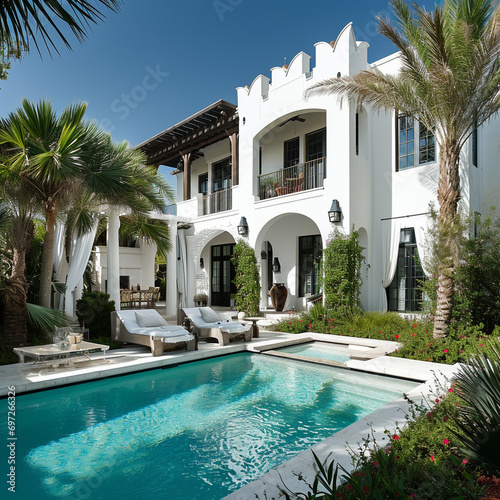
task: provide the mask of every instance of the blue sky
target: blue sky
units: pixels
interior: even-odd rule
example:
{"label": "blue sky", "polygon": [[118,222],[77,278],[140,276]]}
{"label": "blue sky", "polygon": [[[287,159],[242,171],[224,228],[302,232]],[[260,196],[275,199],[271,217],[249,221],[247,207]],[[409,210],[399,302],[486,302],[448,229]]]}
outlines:
{"label": "blue sky", "polygon": [[[58,47],[61,55],[44,55],[42,60],[35,50],[13,65],[7,81],[0,82],[0,116],[4,117],[19,106],[23,97],[34,101],[48,97],[59,112],[70,103],[88,101],[87,118],[94,119],[111,132],[116,141],[126,140],[136,145],[221,98],[236,104],[236,87],[250,84],[258,74],[270,75],[270,69],[292,59],[298,52],[303,51],[314,57],[315,42],[334,40],[345,25],[352,21],[357,38],[370,43],[369,60],[373,61],[394,52],[394,47],[376,32],[376,14],[389,15],[388,1],[382,0],[311,0],[307,1],[279,0],[127,0],[118,14],[109,13],[106,21],[94,27],[88,39],[82,45],[72,40],[73,50],[69,51],[59,42]],[[421,0],[420,5],[431,9],[435,3]]]}

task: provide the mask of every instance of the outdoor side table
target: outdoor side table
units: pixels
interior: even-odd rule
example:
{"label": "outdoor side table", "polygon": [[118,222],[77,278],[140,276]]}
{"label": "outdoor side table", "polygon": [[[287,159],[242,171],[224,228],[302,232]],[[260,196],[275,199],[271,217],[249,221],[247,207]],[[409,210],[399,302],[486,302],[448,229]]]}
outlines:
{"label": "outdoor side table", "polygon": [[259,338],[259,326],[257,325],[257,321],[264,319],[263,317],[244,317],[243,320],[246,321],[251,321],[252,323],[252,338]]}
{"label": "outdoor side table", "polygon": [[103,352],[103,358],[105,361],[106,352],[109,348],[109,346],[90,342],[83,341],[77,344],[71,344],[68,350],[62,350],[55,344],[14,348],[14,352],[19,356],[21,362],[25,362],[25,358],[34,358],[34,365],[38,362],[46,363],[52,359],[58,359],[65,358],[67,363],[72,355],[82,355],[91,360],[90,356],[88,355],[90,351],[97,351],[99,350]]}

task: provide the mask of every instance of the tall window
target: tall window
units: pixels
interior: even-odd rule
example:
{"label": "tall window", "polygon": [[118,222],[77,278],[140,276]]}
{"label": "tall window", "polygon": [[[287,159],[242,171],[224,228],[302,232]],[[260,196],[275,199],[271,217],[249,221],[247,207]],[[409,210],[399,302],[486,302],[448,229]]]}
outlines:
{"label": "tall window", "polygon": [[473,130],[471,138],[472,154],[472,165],[476,167],[478,167],[478,132],[477,123],[476,123]]}
{"label": "tall window", "polygon": [[213,192],[215,192],[230,188],[232,184],[231,179],[231,158],[229,157],[213,164]]}
{"label": "tall window", "polygon": [[208,173],[205,173],[198,176],[198,192],[204,195],[208,195]]}
{"label": "tall window", "polygon": [[359,113],[356,113],[355,118],[355,151],[357,156],[359,156]]}
{"label": "tall window", "polygon": [[416,166],[432,163],[436,161],[435,146],[435,139],[433,133],[417,120],[411,116],[403,115],[398,117],[398,169],[402,170]]}
{"label": "tall window", "polygon": [[326,129],[324,128],[311,133],[306,134],[305,138],[306,142],[306,162],[314,160],[326,156]]}
{"label": "tall window", "polygon": [[284,168],[291,167],[298,164],[300,160],[299,151],[299,137],[295,138],[284,142]]}
{"label": "tall window", "polygon": [[269,292],[273,285],[273,272],[272,268],[273,260],[273,250],[272,246],[270,242],[267,242],[267,291]]}
{"label": "tall window", "polygon": [[299,237],[299,297],[304,297],[308,295],[313,295],[319,292],[319,282],[317,274],[317,268],[321,259],[322,253],[322,241],[320,235],[311,235]]}
{"label": "tall window", "polygon": [[421,266],[413,228],[406,228],[401,230],[397,266],[395,275],[392,282],[388,288],[388,306],[390,311],[407,312],[422,311],[422,305],[423,293],[421,289],[421,282],[426,278]]}

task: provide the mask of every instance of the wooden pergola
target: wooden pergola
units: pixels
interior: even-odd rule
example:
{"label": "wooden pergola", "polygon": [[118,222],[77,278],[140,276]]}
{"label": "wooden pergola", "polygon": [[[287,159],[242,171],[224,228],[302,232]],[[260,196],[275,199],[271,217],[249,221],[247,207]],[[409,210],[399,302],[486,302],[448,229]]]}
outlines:
{"label": "wooden pergola", "polygon": [[158,166],[163,165],[177,168],[176,173],[183,172],[184,186],[183,200],[188,200],[191,196],[191,187],[190,178],[192,161],[201,156],[203,148],[226,138],[230,138],[232,163],[232,184],[236,186],[239,182],[238,149],[238,131],[239,123],[236,105],[220,100],[177,124],[136,146],[147,154],[147,164]]}

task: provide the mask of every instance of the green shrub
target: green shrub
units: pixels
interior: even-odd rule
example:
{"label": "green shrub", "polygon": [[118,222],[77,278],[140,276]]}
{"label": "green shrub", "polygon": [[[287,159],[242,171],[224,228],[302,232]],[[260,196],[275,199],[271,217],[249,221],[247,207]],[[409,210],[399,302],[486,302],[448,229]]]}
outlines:
{"label": "green shrub", "polygon": [[454,316],[457,321],[466,324],[484,324],[484,333],[490,333],[494,330],[495,326],[500,324],[500,219],[493,222],[489,217],[482,222],[476,220],[477,236],[473,238],[465,237],[462,242],[461,259],[456,271],[456,293],[454,311]]}
{"label": "green shrub", "polygon": [[481,354],[471,357],[467,365],[462,365],[455,379],[457,389],[464,403],[455,419],[461,433],[456,433],[460,441],[463,453],[470,458],[479,461],[492,468],[494,472],[500,472],[500,343],[497,338],[488,342],[490,349],[488,354]]}
{"label": "green shrub", "polygon": [[115,310],[115,302],[109,300],[110,295],[103,292],[98,292],[84,291],[81,299],[77,300],[76,305],[76,313],[80,325],[89,329],[89,336],[94,339],[101,336],[111,339],[111,320],[110,313]]}
{"label": "green shrub", "polygon": [[[467,326],[483,324],[483,333],[491,334],[499,323],[500,313],[500,220],[488,216],[481,222],[480,217],[472,218],[457,218],[452,228],[443,227],[438,228],[436,216],[433,211],[433,218],[434,222],[429,229],[430,240],[430,253],[431,257],[427,265],[432,272],[432,277],[424,281],[421,286],[428,299],[426,308],[431,314],[435,313],[437,294],[437,271],[439,262],[447,258],[451,252],[454,263],[455,269],[453,276],[455,285],[455,293],[453,311],[453,321],[463,326]],[[478,233],[473,237],[470,230],[473,225]],[[452,247],[446,242],[453,241]]]}
{"label": "green shrub", "polygon": [[161,301],[165,301],[166,299],[166,278],[162,278],[160,284],[160,299]]}
{"label": "green shrub", "polygon": [[[475,353],[492,353],[487,341],[488,337],[483,331],[482,325],[474,326],[464,326],[460,324],[456,324],[451,328],[448,336],[440,339],[433,339],[433,323],[427,319],[413,320],[404,318],[396,313],[388,312],[356,312],[342,315],[335,311],[331,311],[315,306],[308,312],[304,312],[297,316],[293,315],[277,324],[273,325],[272,329],[287,333],[296,333],[313,332],[382,340],[396,341],[402,344],[402,348],[390,354],[393,356],[449,364],[454,364],[458,362],[465,362]],[[500,335],[500,329],[496,329],[494,335]]]}
{"label": "green shrub", "polygon": [[233,256],[231,260],[235,268],[235,277],[233,281],[237,291],[234,295],[236,309],[250,316],[257,316],[260,311],[260,277],[254,250],[244,240],[240,239],[234,248]]}
{"label": "green shrub", "polygon": [[359,297],[362,285],[361,270],[361,265],[363,261],[362,248],[359,243],[359,233],[353,229],[350,235],[346,235],[335,229],[324,251],[323,260],[324,275],[322,281],[325,307],[334,310],[338,309],[351,311],[359,307]]}

